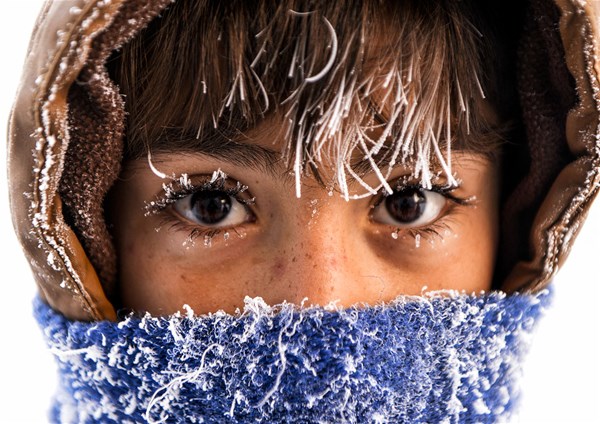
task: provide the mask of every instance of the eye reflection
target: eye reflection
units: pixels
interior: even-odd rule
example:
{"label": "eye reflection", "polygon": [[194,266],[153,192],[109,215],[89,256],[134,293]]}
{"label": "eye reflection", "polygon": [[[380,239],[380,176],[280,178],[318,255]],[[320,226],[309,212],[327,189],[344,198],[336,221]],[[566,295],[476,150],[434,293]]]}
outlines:
{"label": "eye reflection", "polygon": [[405,188],[394,192],[393,194],[387,196],[375,206],[372,215],[373,220],[380,223],[405,228],[414,228],[427,225],[435,221],[440,215],[446,203],[446,197],[441,194],[430,190],[426,190],[419,188]]}
{"label": "eye reflection", "polygon": [[176,212],[186,219],[196,224],[206,227],[219,228],[239,225],[249,220],[249,212],[246,206],[229,194],[225,192],[217,190],[208,190],[206,191],[199,191],[184,197],[174,202],[173,207]]}

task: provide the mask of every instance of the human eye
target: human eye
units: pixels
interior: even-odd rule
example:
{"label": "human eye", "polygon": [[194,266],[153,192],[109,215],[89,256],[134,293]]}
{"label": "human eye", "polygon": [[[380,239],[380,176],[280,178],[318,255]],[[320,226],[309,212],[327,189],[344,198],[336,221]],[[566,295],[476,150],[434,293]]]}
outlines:
{"label": "human eye", "polygon": [[372,209],[371,218],[373,222],[387,225],[402,229],[418,230],[432,225],[450,211],[454,206],[467,204],[467,200],[458,198],[451,193],[456,187],[440,187],[435,186],[430,189],[425,189],[417,185],[407,185],[399,187],[390,194],[384,194],[377,200]]}
{"label": "human eye", "polygon": [[173,210],[183,218],[195,224],[208,228],[228,228],[243,224],[251,219],[251,213],[248,209],[247,205],[238,200],[231,194],[225,191],[219,190],[200,190],[175,201],[172,206]]}
{"label": "human eye", "polygon": [[162,224],[171,224],[170,228],[189,232],[189,239],[193,240],[200,236],[205,236],[205,242],[210,245],[210,240],[221,231],[233,231],[247,223],[254,222],[256,218],[251,208],[255,201],[248,192],[248,187],[227,177],[224,173],[217,171],[212,176],[195,176],[192,180],[185,174],[180,178],[167,185],[163,185],[163,194],[147,204],[146,215],[157,215],[163,218]]}

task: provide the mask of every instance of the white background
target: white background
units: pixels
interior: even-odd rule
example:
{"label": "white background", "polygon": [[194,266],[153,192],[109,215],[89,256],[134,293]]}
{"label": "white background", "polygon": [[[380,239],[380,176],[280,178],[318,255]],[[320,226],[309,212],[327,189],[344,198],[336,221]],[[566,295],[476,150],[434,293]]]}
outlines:
{"label": "white background", "polygon": [[[525,370],[523,385],[524,396],[520,416],[514,422],[567,423],[600,422],[600,266],[600,198],[592,211],[567,263],[555,280],[555,303],[540,325]],[[2,146],[0,153],[0,257],[1,265],[0,298],[0,423],[45,422],[49,401],[56,383],[54,364],[42,341],[41,334],[32,318],[31,303],[35,290],[28,266],[22,255],[11,226],[6,185],[6,150]],[[0,35],[2,54],[0,69],[0,134],[6,135],[6,122],[16,90],[29,36],[42,0],[12,0],[2,3],[3,11],[0,15]]]}

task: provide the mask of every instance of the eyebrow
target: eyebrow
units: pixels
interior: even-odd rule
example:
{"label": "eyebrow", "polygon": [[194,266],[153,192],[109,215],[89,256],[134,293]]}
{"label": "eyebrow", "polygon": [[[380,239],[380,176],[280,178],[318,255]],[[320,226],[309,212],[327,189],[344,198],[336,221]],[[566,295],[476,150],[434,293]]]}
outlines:
{"label": "eyebrow", "polygon": [[[165,160],[159,156],[163,155],[204,156],[236,166],[246,167],[260,173],[266,174],[287,184],[295,184],[295,179],[290,163],[286,158],[284,152],[269,149],[251,142],[238,141],[241,139],[250,141],[255,138],[239,132],[230,135],[218,130],[211,131],[203,137],[199,138],[189,132],[174,128],[164,129],[163,135],[149,146],[155,162],[159,163]],[[368,158],[364,157],[351,164],[352,170],[361,178],[373,172],[372,162]],[[385,166],[386,146],[381,151],[382,157],[372,159],[379,166]],[[347,181],[350,186],[359,183],[351,176],[347,174]],[[457,146],[453,153],[468,150]],[[398,163],[393,167],[410,165],[406,163]],[[497,133],[492,131],[493,135],[497,137]]]}
{"label": "eyebrow", "polygon": [[[294,177],[291,172],[292,168],[286,160],[284,152],[272,150],[253,143],[241,142],[235,139],[243,138],[247,140],[253,139],[243,134],[231,137],[216,131],[211,133],[205,137],[199,138],[186,132],[173,129],[169,129],[164,137],[157,141],[152,147],[152,153],[157,163],[161,163],[160,154],[197,155],[205,156],[237,166],[247,167],[258,172],[264,173],[276,178],[283,178],[288,182],[295,182]],[[366,157],[352,164],[352,170],[362,177],[373,171],[371,162]],[[347,176],[349,184],[355,183],[354,178]]]}
{"label": "eyebrow", "polygon": [[277,178],[293,179],[289,173],[290,169],[282,152],[272,150],[256,144],[237,141],[236,139],[217,132],[211,134],[207,137],[199,138],[183,132],[170,130],[167,137],[162,138],[151,145],[152,153],[156,162],[161,162],[160,155],[169,154],[192,156],[205,156],[237,166],[247,167],[261,173],[265,173]]}
{"label": "eyebrow", "polygon": [[[281,181],[287,185],[295,185],[295,177],[291,171],[291,167],[286,160],[283,152],[275,151],[253,143],[241,142],[218,131],[212,132],[205,137],[199,138],[186,132],[175,129],[168,129],[163,136],[150,146],[154,163],[159,163],[169,159],[160,157],[163,155],[199,156],[212,158],[236,166],[246,167],[260,173],[266,174]],[[352,164],[353,171],[362,178],[373,171],[372,164],[366,157]],[[347,180],[349,185],[359,184],[352,176],[347,175]],[[253,139],[238,133],[236,138]],[[382,152],[387,149],[383,148]]]}

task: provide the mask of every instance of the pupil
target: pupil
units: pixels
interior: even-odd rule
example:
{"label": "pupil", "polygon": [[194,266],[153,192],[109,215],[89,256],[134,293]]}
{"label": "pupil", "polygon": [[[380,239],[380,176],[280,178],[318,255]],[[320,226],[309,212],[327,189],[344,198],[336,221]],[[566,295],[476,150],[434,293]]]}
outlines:
{"label": "pupil", "polygon": [[232,205],[230,196],[225,193],[217,191],[210,191],[206,192],[199,192],[194,194],[191,199],[191,205],[193,213],[198,219],[198,220],[207,224],[215,224],[226,218],[231,209]]}
{"label": "pupil", "polygon": [[386,209],[395,220],[404,223],[410,223],[415,221],[423,215],[426,205],[426,198],[422,191],[418,189],[407,189],[395,193],[386,197],[385,201]]}

